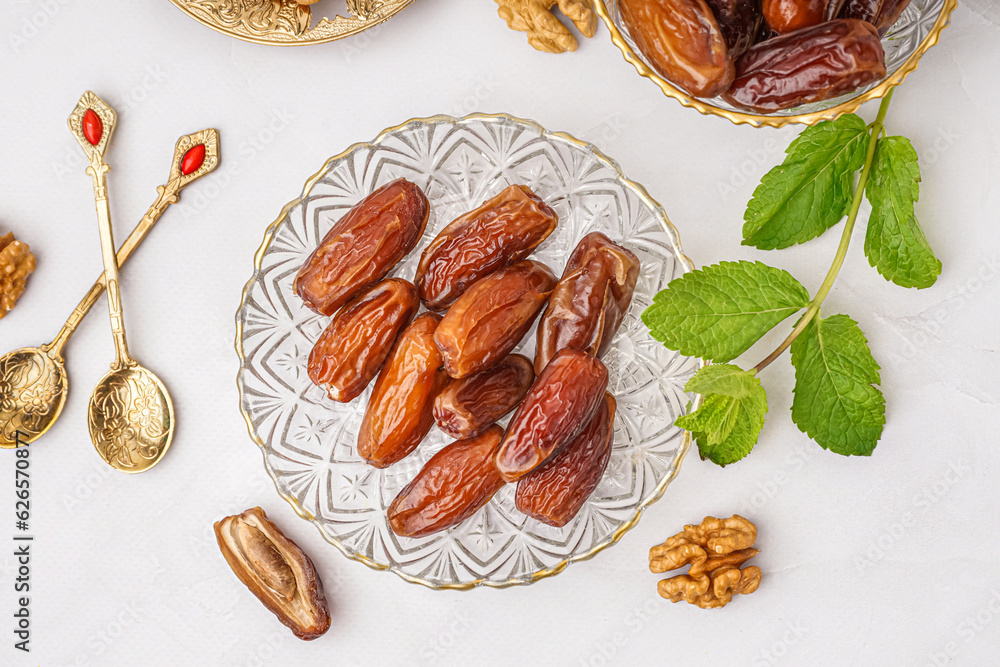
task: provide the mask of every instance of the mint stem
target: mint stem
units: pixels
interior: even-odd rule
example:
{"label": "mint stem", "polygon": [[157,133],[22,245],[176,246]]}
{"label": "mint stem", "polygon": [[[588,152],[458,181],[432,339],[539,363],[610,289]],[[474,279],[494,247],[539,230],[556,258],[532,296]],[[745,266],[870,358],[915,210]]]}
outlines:
{"label": "mint stem", "polygon": [[852,203],[838,249],[827,275],[805,313],[790,334],[776,349],[754,368],[755,375],[763,370],[788,349],[796,338],[803,332],[811,321],[819,314],[821,305],[831,290],[844,263],[873,163],[877,145],[884,131],[884,122],[894,90],[890,91],[882,100],[876,119],[870,126],[871,136],[864,166],[857,184]]}

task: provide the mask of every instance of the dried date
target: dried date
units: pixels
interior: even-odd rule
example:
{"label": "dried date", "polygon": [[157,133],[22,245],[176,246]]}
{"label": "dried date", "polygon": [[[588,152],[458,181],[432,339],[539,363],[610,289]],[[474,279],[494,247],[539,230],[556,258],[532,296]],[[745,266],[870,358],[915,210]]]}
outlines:
{"label": "dried date", "polygon": [[336,315],[322,334],[311,352],[308,363],[308,374],[313,383],[325,389],[331,399],[340,402],[348,402],[360,395],[376,375],[386,359],[399,333],[410,321],[418,310],[419,300],[415,286],[403,279],[387,279],[349,301]]}
{"label": "dried date", "polygon": [[882,9],[883,4],[883,0],[847,0],[839,16],[841,18],[847,18],[863,20],[875,25]]}
{"label": "dried date", "polygon": [[807,103],[828,99],[880,80],[886,73],[883,48],[874,27],[866,22],[852,19],[837,19],[806,29],[774,38],[751,48],[738,62],[737,78],[725,99],[733,105],[760,113],[769,113]]}
{"label": "dried date", "polygon": [[427,198],[418,186],[404,179],[398,179],[378,189],[347,212],[331,229],[302,266],[295,279],[294,290],[309,308],[328,317],[355,295],[380,281],[416,245],[424,231],[430,208]]}
{"label": "dried date", "polygon": [[493,367],[514,349],[528,331],[556,284],[556,278],[548,267],[539,262],[525,260],[514,264],[482,279],[473,285],[457,300],[444,317],[435,334],[435,340],[441,352],[447,373],[456,379]]}
{"label": "dried date", "polygon": [[582,239],[571,254],[562,277],[550,296],[547,308],[538,328],[534,368],[540,374],[557,351],[568,347],[583,350],[595,356],[602,356],[609,347],[629,308],[640,270],[640,263],[635,254],[610,240],[602,233],[592,232]]}
{"label": "dried date", "polygon": [[229,566],[244,585],[301,640],[313,640],[326,633],[331,623],[322,583],[309,557],[271,522],[261,508],[256,507],[234,516],[228,516],[213,525],[219,547]]}
{"label": "dried date", "polygon": [[881,8],[875,23],[877,29],[880,35],[884,35],[899,19],[903,12],[910,4],[911,0],[885,0]]}
{"label": "dried date", "polygon": [[462,523],[485,505],[505,484],[494,466],[493,459],[504,432],[499,426],[493,426],[479,436],[455,442],[445,447],[432,457],[412,482],[400,492],[388,509],[389,525],[395,534],[406,537],[422,537]]}
{"label": "dried date", "polygon": [[549,525],[557,527],[565,526],[577,515],[599,484],[609,463],[613,447],[613,428],[617,401],[607,392],[603,402],[582,432],[558,452],[543,466],[518,481],[515,497],[516,508],[523,513]]}
{"label": "dried date", "polygon": [[716,20],[727,46],[730,58],[735,59],[744,53],[755,41],[763,18],[761,13],[759,0],[705,0]]}
{"label": "dried date", "polygon": [[474,210],[456,219],[445,228],[423,252],[415,280],[422,300],[429,309],[439,311],[447,309],[475,282],[490,274],[525,258],[555,230],[559,220],[557,214],[525,185],[512,185]]}
{"label": "dried date", "polygon": [[764,19],[775,32],[783,34],[810,27],[836,18],[845,0],[763,0],[762,8]]}
{"label": "dried date", "polygon": [[434,342],[434,331],[440,320],[439,315],[424,313],[418,317],[403,331],[377,379],[359,431],[358,450],[361,457],[376,468],[384,468],[406,457],[417,447],[433,426],[433,406],[436,396],[446,385],[448,378],[442,367],[441,356]]}
{"label": "dried date", "polygon": [[507,357],[493,368],[451,381],[435,400],[434,417],[439,428],[448,435],[457,439],[471,438],[480,433],[516,407],[526,395],[535,377],[530,360],[523,356],[514,354]]}
{"label": "dried date", "polygon": [[504,479],[509,482],[516,481],[541,466],[582,431],[601,404],[608,382],[608,371],[602,362],[582,351],[567,348],[558,352],[533,385],[524,401],[517,410],[510,422],[496,457],[497,468]]}
{"label": "dried date", "polygon": [[714,97],[728,89],[734,77],[733,63],[718,23],[704,0],[620,0],[619,7],[623,20],[640,51],[649,63],[660,75],[698,97]]}

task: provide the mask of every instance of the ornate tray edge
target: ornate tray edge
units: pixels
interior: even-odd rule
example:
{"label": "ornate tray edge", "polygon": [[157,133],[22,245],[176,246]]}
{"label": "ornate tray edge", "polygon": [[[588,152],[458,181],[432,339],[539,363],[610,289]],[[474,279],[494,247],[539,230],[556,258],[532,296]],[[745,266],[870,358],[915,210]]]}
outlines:
{"label": "ornate tray edge", "polygon": [[[380,564],[364,556],[350,552],[338,541],[331,538],[320,526],[317,517],[304,509],[295,499],[281,491],[278,481],[266,463],[266,444],[257,435],[245,406],[242,377],[248,366],[242,344],[243,330],[241,315],[247,304],[252,287],[262,270],[263,259],[273,239],[278,226],[293,208],[303,201],[333,163],[359,149],[378,145],[388,136],[412,124],[443,122],[457,124],[480,120],[494,121],[503,120],[529,126],[543,135],[561,139],[586,150],[611,166],[622,183],[635,192],[653,211],[670,240],[674,252],[686,272],[694,271],[695,265],[684,253],[681,247],[679,232],[670,220],[662,206],[650,196],[645,187],[626,177],[617,161],[610,158],[591,143],[582,141],[565,132],[549,132],[537,122],[505,114],[474,113],[461,118],[445,115],[410,119],[398,125],[385,129],[372,141],[355,143],[340,153],[328,159],[320,169],[306,181],[301,195],[284,206],[279,215],[266,229],[263,240],[254,258],[254,272],[244,286],[239,307],[236,313],[236,327],[235,348],[241,364],[236,379],[240,402],[240,410],[251,438],[259,448],[264,461],[264,466],[278,493],[300,517],[314,525],[325,540],[334,546],[346,557],[379,571],[389,570],[406,581],[435,590],[450,590],[465,591],[480,587],[502,589],[520,585],[528,585],[560,573],[571,563],[588,560],[620,541],[625,534],[637,525],[646,509],[661,499],[670,483],[675,479],[692,443],[691,433],[685,432],[680,453],[670,470],[648,499],[637,507],[635,515],[606,540],[585,553],[568,558],[549,568],[534,573],[530,579],[514,579],[498,582],[481,579],[462,584],[438,584],[405,574],[389,565]],[[697,408],[703,399],[699,395],[693,407]],[[706,363],[700,360],[699,369]]]}

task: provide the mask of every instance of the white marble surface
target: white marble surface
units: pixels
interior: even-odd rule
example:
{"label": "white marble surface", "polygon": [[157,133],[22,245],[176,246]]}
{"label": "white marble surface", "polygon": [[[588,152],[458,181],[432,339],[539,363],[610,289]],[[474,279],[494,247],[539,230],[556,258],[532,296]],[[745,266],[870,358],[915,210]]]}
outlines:
{"label": "white marble surface", "polygon": [[[78,0],[6,0],[0,7],[0,78],[3,94],[0,229],[13,228],[38,251],[39,268],[20,307],[0,324],[0,350],[40,343],[53,335],[102,266],[88,181],[64,121],[82,91],[90,87],[112,101],[122,116],[111,155],[113,210],[120,240],[152,202],[176,136],[211,125],[220,129],[225,153],[221,172],[190,188],[125,271],[124,294],[134,353],[167,379],[177,402],[179,430],[170,456],[154,471],[136,478],[108,473],[91,448],[85,426],[86,397],[113,354],[103,300],[67,350],[74,391],[60,423],[31,453],[33,487],[32,654],[13,650],[13,548],[0,548],[0,665],[154,665],[783,664],[884,665],[996,664],[1000,633],[1000,580],[996,433],[1000,430],[997,308],[1000,303],[1000,131],[997,126],[1000,13],[989,0],[963,1],[943,39],[897,94],[888,119],[890,131],[910,136],[922,157],[923,186],[918,215],[945,268],[936,287],[919,293],[888,285],[866,264],[859,235],[825,310],[849,313],[861,323],[882,366],[889,425],[871,459],[847,459],[819,450],[789,420],[792,368],[784,359],[764,373],[772,410],[758,452],[726,470],[690,456],[665,496],[617,546],[538,585],[501,591],[435,593],[345,559],[276,495],[237,409],[233,317],[264,228],[327,157],[412,116],[477,111],[507,111],[595,142],[665,205],[696,263],[757,258],[787,269],[815,290],[837,245],[837,232],[795,249],[768,254],[739,246],[742,211],[758,177],[774,164],[794,132],[752,130],[685,109],[633,74],[602,29],[576,53],[557,57],[536,53],[503,24],[492,1],[420,0],[375,33],[343,43],[293,50],[234,42],[194,23],[165,0],[89,2]],[[258,503],[314,556],[332,600],[333,628],[311,645],[298,642],[242,588],[224,564],[210,531],[214,519]],[[715,613],[659,601],[645,551],[689,521],[741,512],[758,522],[764,583],[757,593]],[[13,456],[1,456],[0,541],[13,544]]]}

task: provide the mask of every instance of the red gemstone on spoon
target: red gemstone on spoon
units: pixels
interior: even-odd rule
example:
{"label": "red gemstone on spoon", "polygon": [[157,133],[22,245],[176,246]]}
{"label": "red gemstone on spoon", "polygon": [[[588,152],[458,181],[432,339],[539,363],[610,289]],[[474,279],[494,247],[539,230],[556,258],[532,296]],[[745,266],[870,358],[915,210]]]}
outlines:
{"label": "red gemstone on spoon", "polygon": [[181,171],[183,175],[189,175],[200,169],[204,162],[206,154],[206,149],[204,144],[199,144],[189,149],[185,154],[181,163]]}
{"label": "red gemstone on spoon", "polygon": [[83,117],[82,128],[84,135],[87,140],[91,145],[96,146],[99,144],[103,135],[103,123],[94,110],[88,109]]}

